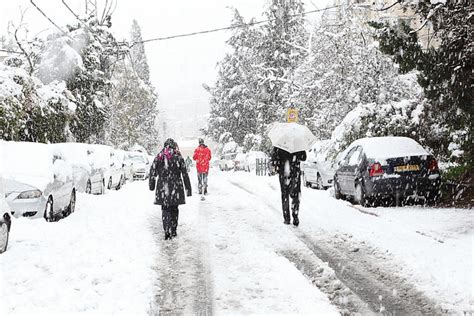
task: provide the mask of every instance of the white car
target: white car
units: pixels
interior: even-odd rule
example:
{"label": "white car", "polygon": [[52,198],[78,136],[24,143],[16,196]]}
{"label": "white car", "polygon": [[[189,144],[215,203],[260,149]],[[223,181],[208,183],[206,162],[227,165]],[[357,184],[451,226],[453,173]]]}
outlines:
{"label": "white car", "polygon": [[221,155],[219,162],[219,169],[222,171],[226,171],[235,169],[234,168],[234,160],[237,154],[235,153],[229,153]]}
{"label": "white car", "polygon": [[246,154],[242,153],[238,153],[234,159],[234,171],[237,171],[242,170],[246,171]]}
{"label": "white car", "polygon": [[133,166],[132,162],[129,158],[129,152],[128,152],[124,150],[115,150],[115,156],[116,156],[119,163],[122,163],[124,175],[125,175],[125,180],[133,180]]}
{"label": "white car", "polygon": [[245,169],[246,171],[255,173],[257,166],[257,161],[265,163],[266,160],[268,162],[269,157],[263,152],[261,151],[249,151],[246,155],[246,162]]}
{"label": "white car", "polygon": [[5,193],[1,176],[0,177],[0,254],[6,251],[8,246],[9,236],[10,231],[11,227],[11,213],[10,208],[5,198]]}
{"label": "white car", "polygon": [[53,148],[54,152],[58,153],[63,156],[65,160],[71,164],[73,169],[73,177],[76,189],[79,192],[84,192],[90,194],[105,194],[105,178],[102,169],[94,166],[91,155],[92,154],[91,145],[82,143],[58,143],[49,145]]}
{"label": "white car", "polygon": [[94,168],[100,168],[103,172],[106,185],[107,189],[113,189],[119,190],[125,182],[125,178],[126,179],[124,170],[123,165],[115,154],[115,150],[111,146],[93,144],[90,148],[92,152],[91,157]]}
{"label": "white car", "polygon": [[148,160],[148,155],[146,155],[140,152],[129,152],[128,156],[132,164],[132,169],[133,179],[137,179],[142,180],[147,179],[149,175],[150,165],[149,158]]}
{"label": "white car", "polygon": [[335,173],[334,162],[328,157],[330,146],[330,140],[322,140],[317,142],[316,142],[308,152],[307,159],[302,165],[304,184],[309,187],[315,186],[318,189],[326,189],[333,185],[334,171]]}
{"label": "white car", "polygon": [[0,141],[0,149],[3,161],[0,172],[3,178],[6,200],[10,207],[12,215],[16,217],[23,216],[37,218],[43,217],[48,221],[58,220],[58,215],[66,216],[75,211],[76,195],[76,189],[74,185],[72,167],[60,155],[56,154],[46,144],[23,142],[10,142]]}

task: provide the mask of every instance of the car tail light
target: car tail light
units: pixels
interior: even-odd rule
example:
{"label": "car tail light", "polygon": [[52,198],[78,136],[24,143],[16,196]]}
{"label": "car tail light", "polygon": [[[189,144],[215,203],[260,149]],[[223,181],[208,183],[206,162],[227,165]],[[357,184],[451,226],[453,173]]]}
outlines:
{"label": "car tail light", "polygon": [[384,172],[380,163],[375,163],[370,166],[370,170],[369,173],[370,177],[379,176],[383,175]]}
{"label": "car tail light", "polygon": [[428,163],[428,167],[429,171],[438,171],[438,164],[436,160],[437,159],[432,158]]}

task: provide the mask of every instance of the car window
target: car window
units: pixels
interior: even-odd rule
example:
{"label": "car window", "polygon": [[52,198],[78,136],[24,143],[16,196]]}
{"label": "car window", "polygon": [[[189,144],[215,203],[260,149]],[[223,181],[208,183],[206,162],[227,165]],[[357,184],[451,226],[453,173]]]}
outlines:
{"label": "car window", "polygon": [[341,161],[341,165],[348,165],[349,161],[350,158],[357,148],[358,147],[355,147],[351,149]]}
{"label": "car window", "polygon": [[357,146],[349,158],[348,165],[352,166],[357,165],[360,163],[361,155],[362,157],[361,153],[362,151],[360,146]]}

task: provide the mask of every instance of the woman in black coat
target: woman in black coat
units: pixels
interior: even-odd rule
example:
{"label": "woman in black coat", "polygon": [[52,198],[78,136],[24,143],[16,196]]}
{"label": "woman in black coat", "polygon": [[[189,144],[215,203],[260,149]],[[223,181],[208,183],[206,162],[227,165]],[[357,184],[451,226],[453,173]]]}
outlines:
{"label": "woman in black coat", "polygon": [[173,237],[177,236],[177,230],[179,210],[178,206],[185,203],[185,189],[187,197],[192,195],[191,186],[187,171],[185,162],[178,149],[176,142],[170,138],[165,143],[163,148],[154,160],[150,170],[150,175],[149,182],[150,190],[154,190],[156,187],[154,204],[161,205],[162,211],[163,226],[165,234],[165,241]]}

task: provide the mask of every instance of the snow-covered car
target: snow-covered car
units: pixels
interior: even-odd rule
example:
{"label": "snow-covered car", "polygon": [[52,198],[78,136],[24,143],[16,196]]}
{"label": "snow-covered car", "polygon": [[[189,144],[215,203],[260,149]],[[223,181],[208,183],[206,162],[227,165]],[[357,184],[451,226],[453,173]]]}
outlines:
{"label": "snow-covered car", "polygon": [[246,154],[242,153],[237,153],[234,159],[234,171],[245,170],[246,170]]}
{"label": "snow-covered car", "polygon": [[95,144],[90,146],[92,163],[94,168],[99,168],[103,171],[106,187],[109,190],[113,188],[119,190],[125,182],[125,174],[124,170],[123,165],[115,155],[115,151],[112,147],[104,145],[99,145]]}
{"label": "snow-covered car", "polygon": [[131,159],[129,157],[129,152],[128,152],[124,150],[115,150],[115,155],[117,159],[118,162],[122,164],[123,172],[124,172],[125,180],[133,180],[133,167]]}
{"label": "snow-covered car", "polygon": [[148,155],[144,154],[140,152],[129,152],[128,156],[132,164],[132,169],[133,179],[143,180],[148,178],[149,175],[150,165],[148,158]]}
{"label": "snow-covered car", "polygon": [[255,171],[257,167],[257,159],[262,160],[267,160],[269,159],[267,155],[264,152],[260,151],[249,151],[246,155],[245,166],[245,170],[249,172],[255,172]]}
{"label": "snow-covered car", "polygon": [[53,148],[53,150],[61,155],[65,160],[71,164],[73,171],[73,177],[76,189],[79,192],[84,192],[90,194],[105,194],[105,179],[103,171],[101,168],[95,167],[93,161],[91,145],[82,143],[58,143],[49,145]]}
{"label": "snow-covered car", "polygon": [[23,142],[8,142],[0,141],[0,152],[2,152],[3,168],[0,172],[3,177],[6,201],[10,205],[12,216],[21,217],[45,218],[48,222],[56,220],[60,214],[65,216],[75,211],[76,195],[76,190],[74,186],[72,167],[58,153],[53,154],[53,150],[46,144]]}
{"label": "snow-covered car", "polygon": [[397,205],[407,197],[423,197],[427,203],[433,203],[438,200],[441,179],[436,159],[418,143],[412,139],[405,137],[374,137],[356,140],[344,151],[334,176],[334,193],[336,198],[352,197],[363,206],[369,206],[377,203],[381,198],[392,197]]}
{"label": "snow-covered car", "polygon": [[316,142],[309,150],[306,161],[302,163],[303,179],[305,185],[309,187],[314,186],[318,189],[326,189],[333,185],[334,171],[334,162],[328,157],[331,141],[329,140],[324,140]]}
{"label": "snow-covered car", "polygon": [[11,228],[11,213],[10,208],[5,198],[5,193],[3,185],[2,177],[0,175],[0,254],[6,251],[8,246],[9,235]]}
{"label": "snow-covered car", "polygon": [[219,169],[222,171],[226,171],[235,169],[234,168],[234,160],[236,156],[236,153],[229,153],[221,155],[219,162]]}

